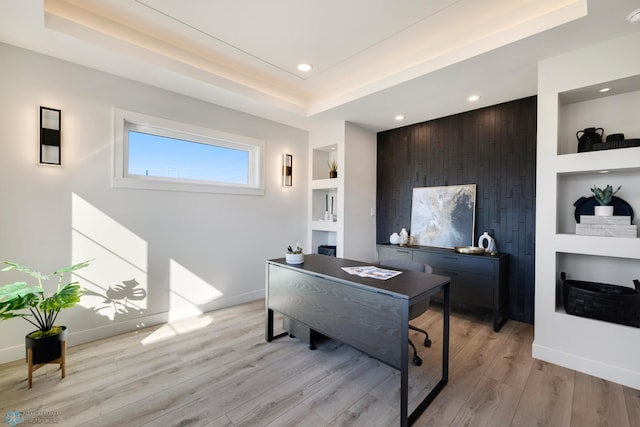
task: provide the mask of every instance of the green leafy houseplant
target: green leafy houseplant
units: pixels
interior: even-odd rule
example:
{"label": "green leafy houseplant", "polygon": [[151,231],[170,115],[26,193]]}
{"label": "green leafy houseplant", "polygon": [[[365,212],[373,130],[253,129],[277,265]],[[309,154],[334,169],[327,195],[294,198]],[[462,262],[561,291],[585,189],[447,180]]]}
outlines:
{"label": "green leafy houseplant", "polygon": [[[53,326],[61,309],[74,307],[80,300],[83,290],[78,282],[70,282],[63,285],[63,279],[66,273],[70,273],[88,266],[91,261],[87,261],[59,269],[49,275],[44,275],[26,266],[10,261],[4,261],[5,267],[2,271],[16,270],[29,275],[37,280],[37,285],[30,285],[25,282],[16,282],[0,286],[0,321],[18,317],[22,318],[38,328],[28,338],[39,338],[59,334],[62,328]],[[58,276],[57,289],[48,297],[42,283]]]}
{"label": "green leafy houseplant", "polygon": [[608,206],[611,202],[614,195],[620,190],[621,186],[619,186],[614,192],[612,185],[607,185],[604,190],[595,186],[590,190],[594,195],[595,200],[602,206]]}

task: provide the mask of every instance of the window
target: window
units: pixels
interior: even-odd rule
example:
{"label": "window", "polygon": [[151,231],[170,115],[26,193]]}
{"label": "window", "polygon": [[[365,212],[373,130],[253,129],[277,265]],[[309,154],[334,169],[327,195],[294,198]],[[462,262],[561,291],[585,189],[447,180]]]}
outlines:
{"label": "window", "polygon": [[113,185],[117,187],[162,190],[188,191],[264,195],[262,172],[262,159],[265,142],[242,136],[229,134],[132,112],[115,109],[115,164]]}

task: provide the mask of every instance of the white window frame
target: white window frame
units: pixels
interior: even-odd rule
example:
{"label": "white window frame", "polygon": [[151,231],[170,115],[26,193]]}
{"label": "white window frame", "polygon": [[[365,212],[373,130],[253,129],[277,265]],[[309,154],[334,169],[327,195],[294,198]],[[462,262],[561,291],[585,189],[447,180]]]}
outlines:
{"label": "white window frame", "polygon": [[[183,123],[126,110],[114,108],[114,168],[112,178],[112,187],[119,188],[218,193],[248,195],[264,195],[264,187],[263,166],[265,145],[264,141],[249,137],[227,133],[211,129]],[[128,174],[128,130],[147,133],[155,135],[245,151],[249,152],[248,179],[248,184],[200,181],[192,180]]]}

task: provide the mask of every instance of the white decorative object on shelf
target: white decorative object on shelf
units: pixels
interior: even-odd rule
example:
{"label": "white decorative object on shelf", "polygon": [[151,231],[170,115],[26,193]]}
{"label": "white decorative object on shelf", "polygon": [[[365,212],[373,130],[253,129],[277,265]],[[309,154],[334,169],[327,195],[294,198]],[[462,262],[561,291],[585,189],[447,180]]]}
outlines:
{"label": "white decorative object on shelf", "polygon": [[495,241],[492,236],[491,236],[485,231],[479,238],[478,243],[478,247],[484,248],[486,253],[497,253],[497,249],[496,246]]}
{"label": "white decorative object on shelf", "polygon": [[606,216],[580,215],[580,224],[604,224],[627,225],[631,225],[631,217],[626,215]]}
{"label": "white decorative object on shelf", "polygon": [[614,237],[637,238],[637,229],[636,225],[618,225],[596,224],[576,224],[576,234],[580,235],[599,236]]}
{"label": "white decorative object on shelf", "polygon": [[390,243],[393,244],[400,244],[401,239],[398,233],[393,233],[390,237]]}
{"label": "white decorative object on shelf", "polygon": [[595,216],[609,217],[614,215],[613,214],[614,206],[610,206],[610,205],[605,206],[597,205],[598,206],[594,206],[594,210]]}
{"label": "white decorative object on shelf", "polygon": [[637,225],[631,225],[631,216],[616,216],[610,215],[606,216],[600,215],[580,215],[580,224],[576,224],[576,235],[582,235],[616,237],[637,238]]}
{"label": "white decorative object on shelf", "polygon": [[[580,224],[576,224],[576,234],[582,236],[594,236],[617,237],[628,237],[633,238],[638,237],[638,225],[631,225],[631,216],[625,215],[619,215],[615,216],[611,215],[606,216],[602,215],[580,215]],[[608,206],[599,206],[603,208]]]}
{"label": "white decorative object on shelf", "polygon": [[402,229],[399,236],[400,236],[400,245],[403,245],[408,244],[409,240],[408,232],[407,232],[406,228],[402,228]]}

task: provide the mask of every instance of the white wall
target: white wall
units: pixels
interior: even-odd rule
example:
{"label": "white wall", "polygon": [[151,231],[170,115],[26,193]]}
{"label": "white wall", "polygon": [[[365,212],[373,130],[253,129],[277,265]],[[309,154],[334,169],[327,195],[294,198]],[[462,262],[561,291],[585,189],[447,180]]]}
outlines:
{"label": "white wall", "polygon": [[344,222],[345,233],[344,242],[344,257],[373,263],[377,258],[376,247],[376,217],[372,214],[376,212],[377,152],[377,135],[373,133],[348,122],[345,126],[345,162],[347,166],[344,172],[344,195],[348,199],[345,203]]}
{"label": "white wall", "polygon": [[[0,170],[2,194],[0,260],[16,260],[45,272],[85,259],[96,258],[91,267],[80,272],[80,279],[87,289],[97,294],[83,297],[83,306],[62,312],[60,322],[70,327],[70,345],[168,319],[171,306],[175,315],[190,314],[261,298],[264,294],[264,260],[282,256],[287,245],[306,235],[308,133],[303,131],[0,43],[0,92],[2,96],[0,107]],[[113,106],[266,141],[265,160],[265,196],[250,196],[115,189],[109,184],[112,172]],[[62,167],[38,164],[39,106],[62,109]],[[24,335],[34,328],[19,319],[0,322],[0,363],[23,357]],[[125,309],[124,300],[105,302],[106,289],[134,278],[147,293],[145,300],[129,302]],[[280,183],[283,152],[294,154],[296,168],[293,188],[283,188]],[[18,275],[0,272],[0,284],[18,280]]]}

